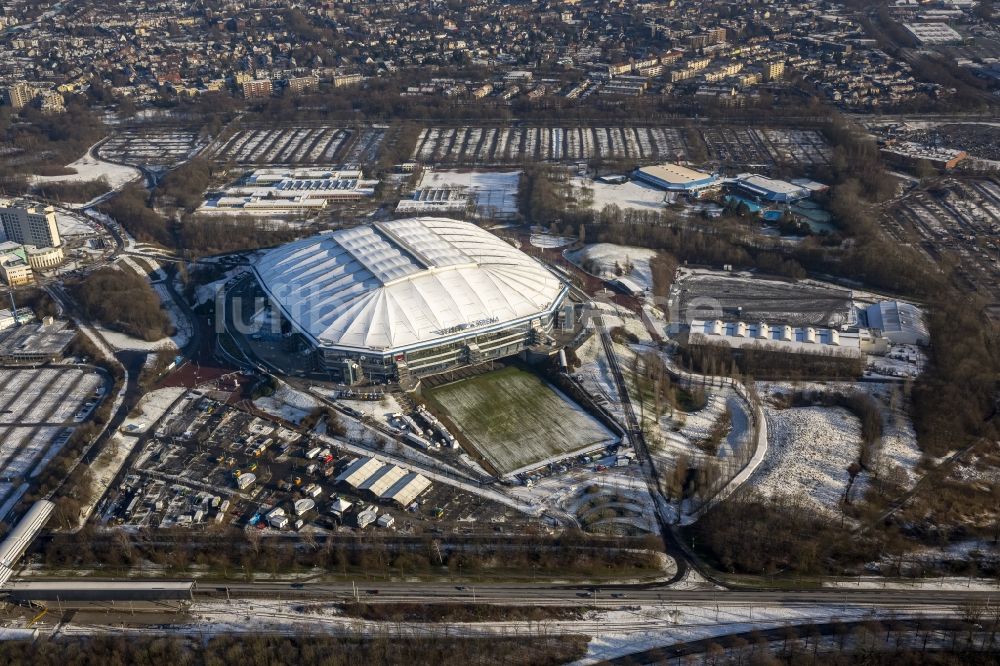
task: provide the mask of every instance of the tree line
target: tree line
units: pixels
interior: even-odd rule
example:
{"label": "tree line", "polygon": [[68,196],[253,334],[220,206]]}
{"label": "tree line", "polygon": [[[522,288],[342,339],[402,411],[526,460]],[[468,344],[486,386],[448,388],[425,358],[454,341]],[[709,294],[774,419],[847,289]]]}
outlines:
{"label": "tree line", "polygon": [[285,636],[259,632],[236,634],[142,636],[108,635],[81,636],[52,640],[0,642],[0,661],[10,666],[111,666],[120,664],[192,666],[198,664],[217,666],[265,666],[275,664],[295,664],[299,666],[350,666],[367,663],[374,664],[465,663],[489,666],[555,666],[582,658],[586,653],[588,637],[569,635],[537,637],[529,641],[514,637],[464,638],[416,638],[377,634],[373,636],[331,636],[304,631],[300,635]]}

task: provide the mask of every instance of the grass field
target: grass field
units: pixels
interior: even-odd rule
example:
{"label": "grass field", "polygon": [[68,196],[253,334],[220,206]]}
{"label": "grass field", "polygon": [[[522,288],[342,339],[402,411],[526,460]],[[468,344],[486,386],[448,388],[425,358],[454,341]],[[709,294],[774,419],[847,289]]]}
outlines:
{"label": "grass field", "polygon": [[535,375],[515,367],[508,368],[441,386],[432,390],[431,395],[483,458],[504,475],[614,440],[614,435],[598,421],[564,395]]}

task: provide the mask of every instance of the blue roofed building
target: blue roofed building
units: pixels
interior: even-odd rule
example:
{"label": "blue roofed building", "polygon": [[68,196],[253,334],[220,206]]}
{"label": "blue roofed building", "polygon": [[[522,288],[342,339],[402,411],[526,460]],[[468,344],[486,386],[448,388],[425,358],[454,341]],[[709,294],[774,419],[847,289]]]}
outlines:
{"label": "blue roofed building", "polygon": [[788,203],[807,198],[813,193],[808,187],[761,175],[753,174],[742,174],[731,181],[733,188],[738,192],[755,200],[779,203]]}

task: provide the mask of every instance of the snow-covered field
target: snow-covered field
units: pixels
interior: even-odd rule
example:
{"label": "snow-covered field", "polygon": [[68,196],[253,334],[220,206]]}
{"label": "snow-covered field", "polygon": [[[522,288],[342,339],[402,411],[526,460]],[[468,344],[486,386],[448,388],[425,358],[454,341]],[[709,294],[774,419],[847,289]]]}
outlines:
{"label": "snow-covered field", "polygon": [[[766,396],[778,392],[787,394],[796,391],[825,391],[845,393],[858,392],[867,394],[876,400],[882,412],[882,438],[874,449],[873,464],[881,466],[881,473],[887,473],[894,469],[898,470],[902,482],[908,487],[915,483],[919,475],[918,469],[923,457],[918,445],[912,421],[907,413],[902,387],[893,383],[861,382],[809,382],[801,383],[779,382],[757,382],[757,390],[767,404]],[[868,479],[868,472],[861,472],[852,491],[853,500],[861,497]],[[767,413],[782,411],[767,407]],[[856,443],[860,447],[860,431]],[[771,432],[772,439],[776,433]]]}
{"label": "snow-covered field", "polygon": [[117,331],[113,331],[103,326],[98,325],[94,327],[111,347],[119,351],[139,351],[152,352],[164,349],[177,349],[177,346],[171,338],[165,337],[155,341],[146,341]]}
{"label": "snow-covered field", "polygon": [[849,480],[848,467],[859,459],[861,440],[860,421],[845,409],[834,407],[802,407],[781,409],[765,406],[769,434],[768,451],[763,463],[748,481],[748,485],[756,488],[766,495],[782,494],[796,497],[805,504],[819,511],[830,514],[835,513],[844,495]]}
{"label": "snow-covered field", "polygon": [[664,191],[637,181],[629,181],[622,184],[609,184],[580,177],[571,178],[571,184],[575,187],[589,189],[593,194],[592,210],[599,211],[610,205],[615,205],[622,209],[657,211],[662,210],[667,200]]}
{"label": "snow-covered field", "polygon": [[189,341],[192,334],[191,323],[185,315],[170,293],[166,285],[161,282],[152,285],[159,296],[174,329],[174,333],[169,337],[176,348],[183,348]]}
{"label": "snow-covered field", "polygon": [[614,441],[614,435],[598,421],[560,392],[534,375],[509,366],[503,370],[434,388],[432,394],[476,448],[501,474],[508,475],[584,450],[600,447]]}
{"label": "snow-covered field", "polygon": [[54,176],[32,176],[31,181],[33,185],[56,182],[78,182],[91,181],[105,178],[112,189],[119,189],[127,183],[140,177],[141,173],[137,169],[108,162],[93,158],[89,151],[85,155],[65,167],[74,170],[73,174]]}
{"label": "snow-covered field", "polygon": [[[566,516],[571,520],[576,520],[587,525],[593,532],[614,531],[615,525],[626,526],[630,533],[637,529],[643,532],[656,532],[655,505],[649,494],[648,485],[638,464],[621,467],[614,466],[615,455],[595,460],[590,464],[573,467],[568,472],[540,478],[530,487],[515,484],[510,490],[510,494],[525,501],[543,507],[549,514]],[[606,509],[619,514],[612,517],[599,517],[592,512]],[[592,511],[586,504],[593,500],[598,506]],[[600,472],[594,470],[595,465],[603,465],[608,468]]]}
{"label": "snow-covered field", "polygon": [[281,384],[272,396],[258,398],[253,402],[257,408],[267,413],[293,423],[297,424],[321,404],[309,395],[291,388],[285,384]]}
{"label": "snow-covered field", "polygon": [[646,290],[651,290],[653,286],[652,274],[649,261],[658,254],[655,250],[607,243],[599,243],[586,246],[582,249],[564,253],[567,259],[585,270],[604,279],[613,279],[619,276],[617,270],[627,271],[627,266],[632,265],[632,271],[624,274]]}

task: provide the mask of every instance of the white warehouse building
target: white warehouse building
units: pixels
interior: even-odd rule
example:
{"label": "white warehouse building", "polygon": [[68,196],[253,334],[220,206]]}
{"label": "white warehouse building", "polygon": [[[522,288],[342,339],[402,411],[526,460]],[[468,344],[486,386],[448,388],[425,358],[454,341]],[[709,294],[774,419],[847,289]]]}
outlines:
{"label": "white warehouse building", "polygon": [[860,358],[862,354],[860,332],[817,327],[796,327],[786,324],[751,323],[696,319],[691,322],[689,340],[694,345],[721,342],[733,348],[760,347],[786,352],[819,353],[851,358]]}
{"label": "white warehouse building", "polygon": [[909,303],[894,301],[884,301],[868,306],[865,311],[868,328],[880,331],[885,339],[894,344],[908,344],[925,345],[929,344],[930,336],[922,313],[919,308]]}
{"label": "white warehouse building", "polygon": [[345,380],[359,371],[369,378],[390,380],[436,373],[460,366],[515,355],[536,344],[546,344],[569,288],[543,265],[496,236],[470,223],[444,218],[421,217],[381,222],[312,236],[269,251],[253,267],[259,283],[286,320],[313,346],[325,367]]}

